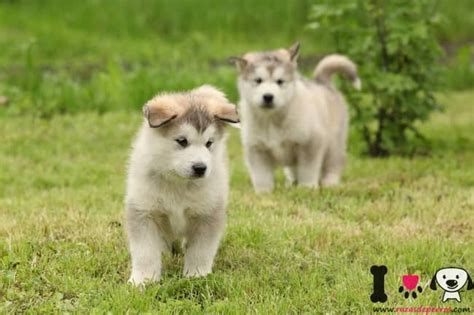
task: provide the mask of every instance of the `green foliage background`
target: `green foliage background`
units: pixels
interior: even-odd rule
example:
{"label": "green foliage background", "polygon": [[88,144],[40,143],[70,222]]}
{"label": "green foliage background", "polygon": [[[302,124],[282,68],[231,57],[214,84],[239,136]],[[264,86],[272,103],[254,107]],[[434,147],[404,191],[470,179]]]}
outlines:
{"label": "green foliage background", "polygon": [[[316,36],[306,29],[311,5],[319,1],[302,0],[292,1],[206,0],[197,2],[192,0],[171,1],[167,0],[152,1],[102,0],[69,1],[53,0],[36,1],[30,0],[0,0],[0,94],[10,98],[10,107],[0,109],[0,115],[30,114],[42,117],[50,117],[57,113],[75,113],[86,110],[102,112],[120,109],[138,109],[152,95],[158,91],[187,89],[204,82],[216,84],[236,100],[235,71],[226,63],[227,57],[251,50],[268,49],[274,47],[286,47],[298,39],[302,44],[301,70],[309,73],[321,56],[334,51],[335,47],[326,36]],[[459,0],[454,7],[449,0],[441,0],[438,8],[444,20],[436,29],[437,39],[449,50],[449,56],[442,62],[450,65],[447,87],[464,88],[473,84],[472,56],[473,22],[472,13],[474,5],[472,1]]]}
{"label": "green foliage background", "polygon": [[434,27],[439,20],[436,1],[405,1],[362,0],[358,1],[341,1],[337,2],[327,1],[313,6],[310,16],[312,21],[308,26],[318,33],[323,33],[331,39],[336,51],[350,56],[359,67],[359,74],[363,79],[363,93],[354,93],[352,89],[344,89],[350,100],[351,107],[355,109],[354,121],[357,125],[367,146],[367,151],[374,156],[385,156],[396,153],[413,154],[420,150],[420,143],[424,138],[417,129],[416,123],[428,118],[432,111],[440,108],[435,99],[434,92],[439,84],[441,49],[433,35]]}

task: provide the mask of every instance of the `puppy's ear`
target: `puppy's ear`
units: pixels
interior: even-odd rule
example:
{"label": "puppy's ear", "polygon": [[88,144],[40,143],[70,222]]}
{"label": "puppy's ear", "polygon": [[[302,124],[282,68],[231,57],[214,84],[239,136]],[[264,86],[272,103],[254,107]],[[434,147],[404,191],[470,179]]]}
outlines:
{"label": "puppy's ear", "polygon": [[469,274],[467,274],[467,281],[468,285],[467,286],[467,290],[469,290],[474,289],[474,284]]}
{"label": "puppy's ear", "polygon": [[245,58],[236,56],[235,56],[228,58],[229,63],[234,64],[239,72],[243,71],[248,64],[249,62]]}
{"label": "puppy's ear", "polygon": [[224,122],[229,123],[234,126],[234,124],[238,124],[240,121],[238,113],[235,105],[230,103],[225,103],[227,104],[223,104],[217,108],[217,110],[214,114],[216,118]]}
{"label": "puppy's ear", "polygon": [[230,124],[236,124],[240,122],[238,114],[235,105],[229,102],[224,93],[216,88],[210,85],[204,85],[194,90],[193,89],[193,93],[205,98],[206,100],[205,104],[208,111],[212,115],[217,119]]}
{"label": "puppy's ear", "polygon": [[143,108],[143,112],[146,119],[147,119],[148,123],[151,128],[157,128],[162,126],[166,124],[176,118],[181,114],[183,110],[176,101],[171,95],[165,95],[156,97],[145,104]]}
{"label": "puppy's ear", "polygon": [[432,279],[430,284],[430,288],[433,290],[437,290],[436,281],[436,273],[435,273]]}
{"label": "puppy's ear", "polygon": [[290,60],[292,61],[296,61],[299,55],[300,43],[298,42],[296,42],[288,49],[287,50],[290,55]]}
{"label": "puppy's ear", "polygon": [[217,119],[223,122],[230,124],[231,126],[238,127],[238,123],[240,122],[239,116],[235,105],[231,103],[226,100],[225,102],[220,101],[216,102],[211,102],[209,108],[210,113]]}

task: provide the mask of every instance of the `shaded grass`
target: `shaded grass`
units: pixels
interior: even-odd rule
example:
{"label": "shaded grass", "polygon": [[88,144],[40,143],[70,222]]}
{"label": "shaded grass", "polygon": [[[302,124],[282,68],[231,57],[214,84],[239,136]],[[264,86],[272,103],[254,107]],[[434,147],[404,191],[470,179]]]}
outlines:
{"label": "shaded grass", "polygon": [[[227,231],[216,260],[214,275],[205,278],[189,280],[181,277],[183,260],[181,255],[165,257],[165,272],[160,285],[152,285],[143,294],[126,284],[130,267],[122,219],[125,167],[131,141],[141,120],[139,112],[88,113],[60,116],[45,121],[30,116],[0,119],[0,311],[15,313],[24,311],[37,312],[121,313],[128,312],[174,313],[179,312],[235,313],[370,312],[373,305],[369,300],[372,284],[369,269],[372,264],[386,264],[389,269],[386,286],[390,305],[442,305],[439,291],[431,291],[427,286],[435,270],[446,265],[461,266],[472,272],[474,253],[472,236],[474,228],[474,142],[471,92],[441,96],[441,102],[448,104],[446,112],[434,115],[431,121],[421,126],[435,145],[431,156],[411,159],[396,157],[385,159],[370,159],[351,153],[343,185],[337,188],[317,191],[285,188],[280,175],[275,193],[268,195],[254,195],[241,156],[238,134],[233,130],[230,139],[231,193]],[[406,301],[398,292],[401,274],[418,273],[425,291],[416,301]],[[464,291],[462,306],[473,306],[474,296]]]}

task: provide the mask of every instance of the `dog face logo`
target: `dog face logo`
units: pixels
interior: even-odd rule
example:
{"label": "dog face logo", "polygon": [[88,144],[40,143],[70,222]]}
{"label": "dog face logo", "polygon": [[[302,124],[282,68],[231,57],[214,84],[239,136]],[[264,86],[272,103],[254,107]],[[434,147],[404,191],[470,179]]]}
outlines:
{"label": "dog face logo", "polygon": [[467,271],[461,268],[447,267],[449,268],[443,268],[438,270],[434,275],[431,282],[430,287],[432,290],[436,290],[438,285],[441,289],[445,291],[443,295],[442,301],[445,302],[448,300],[453,299],[459,302],[461,301],[461,297],[459,291],[467,284],[467,290],[470,290],[474,288],[474,285],[470,276]]}

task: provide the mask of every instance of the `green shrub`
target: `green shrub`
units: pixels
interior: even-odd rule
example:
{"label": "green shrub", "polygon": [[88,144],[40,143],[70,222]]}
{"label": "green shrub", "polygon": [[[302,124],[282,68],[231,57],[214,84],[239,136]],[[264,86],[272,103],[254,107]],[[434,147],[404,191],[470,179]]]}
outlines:
{"label": "green shrub", "polygon": [[390,1],[376,0],[360,1],[323,1],[312,6],[309,27],[316,30],[320,36],[329,38],[338,52],[349,55],[358,65],[363,84],[363,95],[343,86],[351,104],[355,110],[355,124],[366,144],[368,153],[373,156],[386,156],[392,154],[411,154],[420,152],[421,144],[426,143],[416,127],[416,123],[427,118],[433,110],[439,109],[433,94],[438,73],[437,64],[441,51],[432,33],[432,27],[437,18],[433,1],[423,0],[416,1],[404,0]]}

